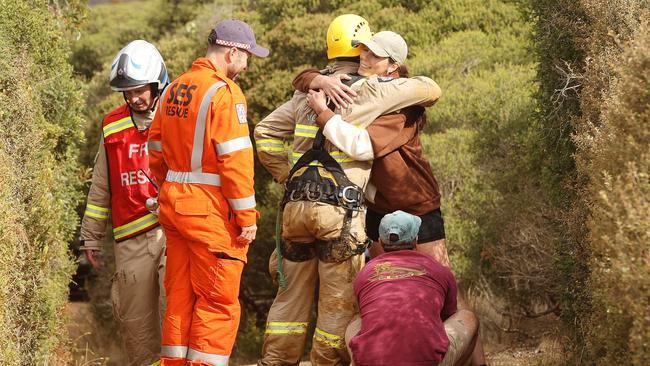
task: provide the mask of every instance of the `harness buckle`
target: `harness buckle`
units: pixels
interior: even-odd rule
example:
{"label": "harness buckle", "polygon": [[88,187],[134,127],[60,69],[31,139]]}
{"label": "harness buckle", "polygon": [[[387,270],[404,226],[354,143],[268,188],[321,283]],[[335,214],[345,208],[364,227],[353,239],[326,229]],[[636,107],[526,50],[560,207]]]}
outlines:
{"label": "harness buckle", "polygon": [[[289,196],[289,200],[293,202],[295,202],[301,200],[302,196],[302,192],[298,190],[292,190]],[[293,196],[297,194],[299,195],[295,196]]]}
{"label": "harness buckle", "polygon": [[[341,197],[343,201],[347,204],[354,204],[359,202],[359,193],[358,189],[354,186],[347,186],[345,187],[344,187],[341,193]],[[353,197],[348,197],[348,192],[352,190],[353,191],[352,193]]]}
{"label": "harness buckle", "polygon": [[305,191],[307,200],[314,202],[320,201],[323,195],[323,191],[321,189],[321,185],[316,182],[310,182],[309,184],[305,186]]}
{"label": "harness buckle", "polygon": [[[320,201],[323,195],[323,192],[321,191],[311,192],[313,191],[307,191],[306,197],[308,201],[316,202]],[[313,193],[317,194],[317,196],[312,196],[312,192]]]}

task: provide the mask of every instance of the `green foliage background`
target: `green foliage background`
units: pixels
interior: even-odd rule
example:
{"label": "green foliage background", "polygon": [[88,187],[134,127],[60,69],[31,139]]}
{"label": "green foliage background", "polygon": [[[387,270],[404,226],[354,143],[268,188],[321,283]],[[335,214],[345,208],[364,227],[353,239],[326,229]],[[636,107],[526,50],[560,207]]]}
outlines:
{"label": "green foliage background", "polygon": [[[238,80],[249,100],[250,120],[255,123],[291,96],[292,77],[305,66],[325,67],[325,33],[329,22],[337,15],[354,12],[368,19],[373,30],[394,30],[408,41],[410,73],[430,76],[440,84],[444,97],[427,112],[429,120],[421,139],[442,191],[448,243],[453,268],[463,287],[501,307],[500,311],[516,318],[556,313],[564,320],[567,350],[572,364],[648,364],[650,338],[649,167],[650,45],[647,1],[551,0],[340,1],[286,0],[157,0],[86,7],[79,1],[0,0],[0,120],[0,358],[4,364],[28,365],[65,360],[61,313],[73,264],[66,248],[78,224],[76,210],[82,202],[89,171],[98,145],[101,116],[122,102],[122,96],[107,87],[109,64],[117,50],[133,39],[142,38],[154,43],[164,55],[172,79],[187,69],[194,59],[204,55],[209,28],[223,18],[240,18],[252,24],[260,42],[273,50],[269,59],[253,59],[248,70]],[[243,280],[241,299],[245,309],[236,352],[238,360],[254,360],[258,355],[266,314],[276,290],[267,273],[267,259],[275,244],[275,213],[281,190],[258,165],[255,184],[262,217]],[[115,337],[107,291],[111,271],[102,273],[91,289],[102,328]]]}

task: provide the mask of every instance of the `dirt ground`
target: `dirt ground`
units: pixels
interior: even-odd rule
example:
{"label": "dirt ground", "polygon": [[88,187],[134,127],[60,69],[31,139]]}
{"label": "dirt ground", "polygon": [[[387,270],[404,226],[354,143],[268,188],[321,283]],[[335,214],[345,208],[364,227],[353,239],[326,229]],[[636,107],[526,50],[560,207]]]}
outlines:
{"label": "dirt ground", "polygon": [[[557,335],[559,331],[559,320],[553,315],[532,319],[505,319],[492,313],[489,306],[473,303],[482,321],[483,336],[488,365],[495,366],[557,366],[564,365],[561,339]],[[90,304],[85,302],[70,302],[66,308],[66,315],[69,321],[67,329],[75,347],[71,352],[73,359],[71,365],[78,366],[110,366],[125,365],[125,360],[118,340],[105,337],[102,333],[92,315]],[[299,365],[312,365],[307,360]]]}
{"label": "dirt ground", "polygon": [[86,302],[69,302],[66,307],[66,316],[68,320],[67,330],[74,346],[71,352],[73,359],[71,365],[78,366],[111,366],[126,365],[126,360],[122,354],[121,347],[119,340],[106,337],[102,333],[97,324],[92,313],[90,303]]}

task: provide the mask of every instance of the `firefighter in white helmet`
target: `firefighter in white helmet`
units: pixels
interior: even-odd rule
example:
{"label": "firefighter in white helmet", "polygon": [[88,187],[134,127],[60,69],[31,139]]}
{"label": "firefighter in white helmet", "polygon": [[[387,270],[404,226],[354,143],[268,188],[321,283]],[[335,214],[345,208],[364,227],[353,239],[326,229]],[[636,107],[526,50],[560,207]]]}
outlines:
{"label": "firefighter in white helmet", "polygon": [[110,84],[112,90],[122,92],[126,102],[107,114],[102,121],[102,136],[94,166],[93,175],[81,228],[80,240],[87,259],[95,269],[99,264],[97,258],[102,249],[109,217],[112,223],[112,231],[115,242],[115,254],[116,270],[112,283],[111,293],[114,315],[119,324],[129,365],[139,366],[152,364],[159,359],[161,345],[161,316],[164,312],[164,292],[162,284],[165,265],[165,237],[155,212],[151,212],[145,205],[147,200],[155,202],[157,188],[150,180],[147,140],[157,101],[169,80],[163,58],[153,45],[143,40],[135,40],[118,52],[111,65]]}

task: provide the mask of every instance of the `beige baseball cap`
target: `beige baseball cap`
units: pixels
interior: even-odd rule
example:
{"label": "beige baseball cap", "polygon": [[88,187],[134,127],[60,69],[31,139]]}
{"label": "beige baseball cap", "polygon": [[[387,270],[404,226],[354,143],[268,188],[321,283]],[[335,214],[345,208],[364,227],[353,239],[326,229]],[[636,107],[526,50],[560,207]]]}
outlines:
{"label": "beige baseball cap", "polygon": [[388,57],[398,64],[403,64],[407,57],[408,49],[407,44],[403,38],[397,33],[390,31],[382,31],[375,34],[368,40],[361,41],[359,42],[367,47],[371,52],[380,57]]}

